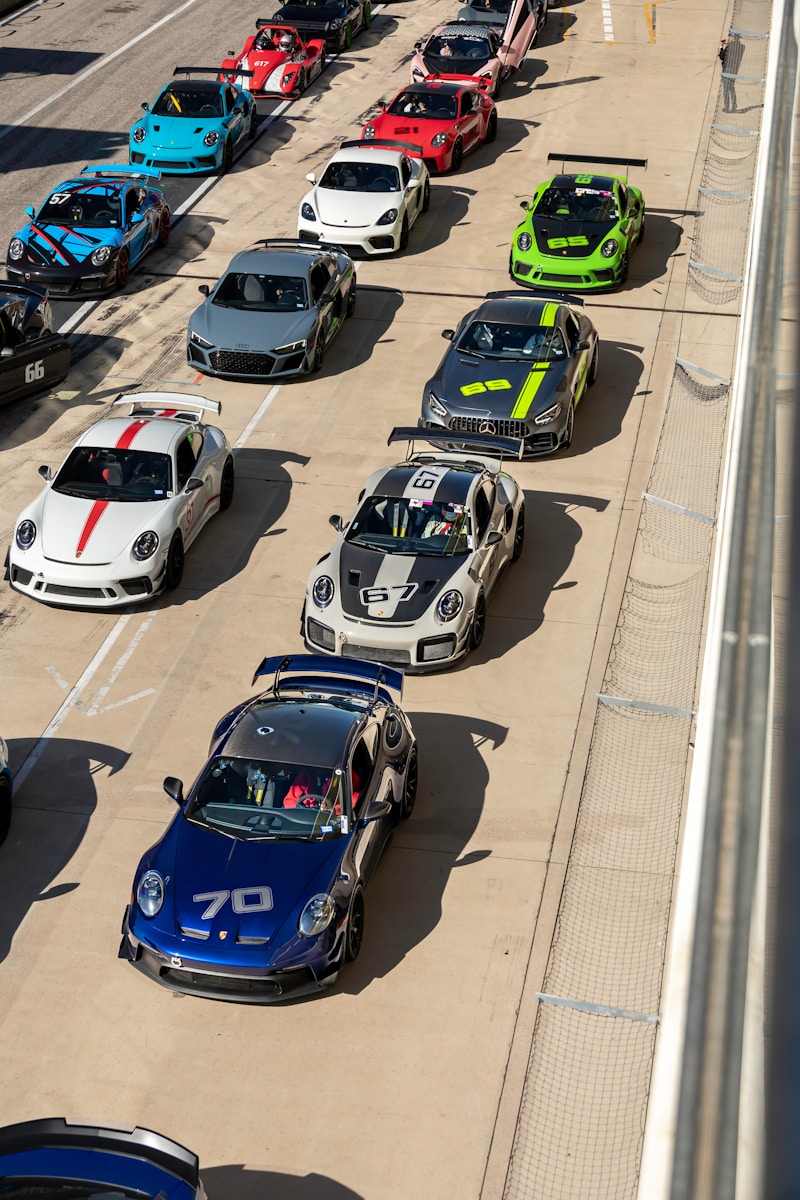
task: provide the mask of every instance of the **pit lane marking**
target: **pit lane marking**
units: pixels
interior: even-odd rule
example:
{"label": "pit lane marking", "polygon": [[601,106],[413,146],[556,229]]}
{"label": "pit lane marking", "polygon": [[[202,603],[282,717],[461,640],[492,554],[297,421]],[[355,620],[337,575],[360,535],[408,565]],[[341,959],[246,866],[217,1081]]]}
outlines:
{"label": "pit lane marking", "polygon": [[602,0],[602,15],[605,41],[609,44],[614,42],[614,34],[610,0]]}

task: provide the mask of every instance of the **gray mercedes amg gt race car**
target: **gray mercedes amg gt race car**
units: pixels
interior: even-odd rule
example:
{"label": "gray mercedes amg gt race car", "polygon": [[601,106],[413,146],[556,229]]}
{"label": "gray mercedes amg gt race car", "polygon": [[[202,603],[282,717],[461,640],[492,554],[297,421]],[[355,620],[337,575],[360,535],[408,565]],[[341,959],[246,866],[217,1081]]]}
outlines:
{"label": "gray mercedes amg gt race car", "polygon": [[[452,343],[424,390],[420,425],[426,428],[444,428],[456,435],[476,433],[521,439],[524,456],[538,456],[572,444],[575,409],[598,376],[599,338],[592,322],[576,304],[515,292],[490,293],[479,307],[465,315],[456,330],[444,330],[442,335]],[[460,444],[462,437],[454,436],[451,444]]]}
{"label": "gray mercedes amg gt race car", "polygon": [[206,298],[190,317],[187,339],[187,362],[204,374],[236,379],[251,380],[319,371],[327,346],[341,328],[345,318],[353,314],[356,300],[356,278],[352,261],[342,248],[324,243],[312,245],[292,239],[271,239],[254,249],[238,253],[213,288],[202,284],[199,290]]}
{"label": "gray mercedes amg gt race car", "polygon": [[[465,454],[434,448],[433,452],[416,452],[412,444],[407,460],[375,472],[367,481],[354,516],[346,524],[338,514],[329,519],[339,535],[333,547],[313,568],[308,582],[301,631],[309,648],[335,655],[391,664],[412,672],[448,667],[481,643],[485,629],[487,600],[506,566],[521,556],[524,539],[524,494],[514,479],[500,468],[502,452],[519,454],[520,442],[467,434],[462,438]],[[390,434],[389,443],[423,438],[437,447],[449,440],[445,433],[399,427]]]}

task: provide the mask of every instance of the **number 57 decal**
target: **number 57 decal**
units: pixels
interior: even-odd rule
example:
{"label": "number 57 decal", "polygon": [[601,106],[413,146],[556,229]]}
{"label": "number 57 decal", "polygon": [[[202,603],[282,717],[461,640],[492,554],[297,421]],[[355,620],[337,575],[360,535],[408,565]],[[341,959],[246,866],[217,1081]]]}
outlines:
{"label": "number 57 decal", "polygon": [[196,894],[191,898],[197,903],[210,902],[201,915],[202,920],[213,920],[230,898],[233,912],[240,915],[252,912],[270,911],[273,907],[272,893],[270,887],[248,887],[235,889],[232,891],[222,890]]}
{"label": "number 57 decal", "polygon": [[389,587],[380,587],[362,588],[359,592],[361,603],[365,605],[388,602],[393,593],[398,593],[397,598],[398,602],[410,600],[418,589],[418,583],[408,583],[400,585],[393,585]]}

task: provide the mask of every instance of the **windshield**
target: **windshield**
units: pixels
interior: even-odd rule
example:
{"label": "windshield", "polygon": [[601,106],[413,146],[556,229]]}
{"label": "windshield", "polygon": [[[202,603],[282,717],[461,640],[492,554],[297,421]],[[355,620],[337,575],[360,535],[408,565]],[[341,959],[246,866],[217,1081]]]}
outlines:
{"label": "windshield", "polygon": [[446,31],[431,38],[425,47],[424,55],[446,59],[468,60],[476,70],[494,56],[494,52],[487,36],[470,36]]}
{"label": "windshield", "polygon": [[332,767],[311,767],[301,764],[218,756],[209,763],[186,811],[188,820],[234,838],[263,839],[319,840],[346,832],[347,824],[342,819],[344,799],[343,774]]}
{"label": "windshield", "polygon": [[400,189],[398,168],[390,164],[369,161],[353,162],[336,161],[329,164],[319,182],[320,187],[336,190],[346,190],[376,192],[392,192]]}
{"label": "windshield", "polygon": [[439,557],[466,555],[471,548],[472,539],[469,535],[469,511],[464,505],[450,504],[413,498],[372,496],[365,501],[349,528],[346,539],[350,543],[371,549],[397,554],[435,556]]}
{"label": "windshield", "polygon": [[220,306],[260,312],[296,311],[307,308],[305,282],[302,277],[290,277],[239,272],[229,272],[220,282],[212,297],[212,303]]}
{"label": "windshield", "polygon": [[591,222],[605,222],[618,220],[619,215],[615,198],[612,191],[594,189],[589,187],[557,188],[550,187],[544,192],[536,208],[536,216],[556,217],[561,220]]}
{"label": "windshield", "polygon": [[407,91],[400,94],[392,103],[388,111],[391,115],[410,115],[420,118],[431,118],[441,120],[451,120],[457,118],[457,96],[451,95],[442,95],[431,92],[422,93]]}
{"label": "windshield", "polygon": [[121,223],[121,207],[118,193],[113,189],[99,188],[93,183],[91,191],[80,188],[53,192],[39,210],[36,220],[41,223],[99,228],[119,227]]}
{"label": "windshield", "polygon": [[130,502],[162,500],[173,495],[171,462],[169,454],[129,449],[83,446],[73,448],[52,485],[52,490],[67,495],[85,498]]}
{"label": "windshield", "polygon": [[468,6],[476,12],[476,21],[481,13],[490,13],[507,14],[510,10],[512,0],[468,0]]}
{"label": "windshield", "polygon": [[565,358],[567,352],[562,333],[559,328],[538,326],[476,321],[469,326],[457,343],[457,350],[482,357],[526,361],[553,361]]}
{"label": "windshield", "polygon": [[220,91],[194,88],[189,85],[170,85],[159,96],[152,109],[152,115],[165,117],[179,117],[195,119],[215,118],[223,116],[222,97]]}

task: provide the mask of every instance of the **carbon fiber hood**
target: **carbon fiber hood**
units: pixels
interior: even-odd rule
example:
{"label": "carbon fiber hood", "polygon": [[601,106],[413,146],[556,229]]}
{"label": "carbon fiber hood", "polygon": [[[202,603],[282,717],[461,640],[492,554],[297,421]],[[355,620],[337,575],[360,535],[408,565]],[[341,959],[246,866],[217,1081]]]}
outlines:
{"label": "carbon fiber hood", "polygon": [[[618,221],[595,222],[561,221],[556,218],[534,216],[532,220],[533,232],[538,250],[543,256],[573,258],[586,258],[593,254],[617,225]],[[579,245],[561,245],[561,242],[578,238],[583,239]],[[555,240],[559,243],[555,246],[551,244]]]}
{"label": "carbon fiber hood", "polygon": [[[566,361],[537,364],[520,361],[491,358],[471,358],[454,349],[445,359],[440,373],[441,387],[437,388],[437,380],[432,381],[431,390],[441,392],[441,397],[453,413],[479,416],[484,415],[500,419],[533,415],[546,409],[553,403],[556,395],[564,386]],[[525,406],[525,400],[529,400],[524,413],[514,410]]]}
{"label": "carbon fiber hood", "polygon": [[[345,542],[341,546],[339,565],[339,582],[342,609],[347,615],[357,619],[384,620],[398,622],[414,622],[425,614],[442,589],[464,564],[464,556],[423,556],[396,554],[386,554]],[[378,588],[388,589],[389,599],[371,604],[363,589]],[[412,589],[401,585],[415,585],[412,593],[406,600],[405,595]]]}

